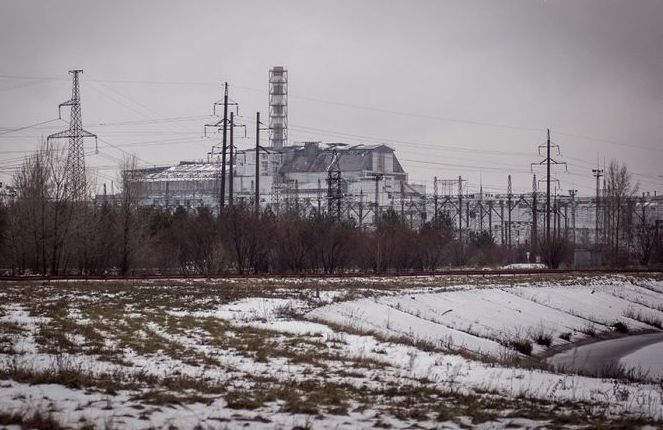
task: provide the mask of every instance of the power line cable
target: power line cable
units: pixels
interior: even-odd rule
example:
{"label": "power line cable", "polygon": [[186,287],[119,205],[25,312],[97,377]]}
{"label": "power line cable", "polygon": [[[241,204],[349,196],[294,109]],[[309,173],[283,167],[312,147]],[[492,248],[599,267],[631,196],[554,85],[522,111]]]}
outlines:
{"label": "power line cable", "polygon": [[0,135],[3,135],[16,132],[38,126],[61,120],[59,118],[55,118],[50,120],[44,121],[29,125],[20,127],[19,128],[9,129],[2,132],[0,132]]}

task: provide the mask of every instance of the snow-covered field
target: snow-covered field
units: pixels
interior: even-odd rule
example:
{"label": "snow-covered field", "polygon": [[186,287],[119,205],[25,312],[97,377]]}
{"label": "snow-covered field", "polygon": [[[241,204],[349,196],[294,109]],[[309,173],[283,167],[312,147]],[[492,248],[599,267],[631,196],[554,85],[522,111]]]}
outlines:
{"label": "snow-covered field", "polygon": [[476,427],[481,428],[592,424],[659,425],[663,412],[661,381],[640,382],[565,374],[546,369],[537,358],[557,348],[613,331],[617,321],[631,331],[656,330],[663,318],[663,283],[659,277],[540,278],[514,276],[505,278],[405,279],[320,281],[244,284],[239,281],[159,283],[112,283],[0,284],[0,424],[30,427],[43,420],[73,428],[267,428]]}
{"label": "snow-covered field", "polygon": [[388,337],[409,337],[432,343],[437,346],[499,356],[509,352],[514,342],[531,341],[534,354],[543,352],[548,346],[563,345],[614,330],[613,325],[620,322],[632,331],[660,328],[663,320],[663,294],[659,293],[663,284],[648,282],[633,282],[625,278],[593,278],[581,284],[549,285],[545,283],[481,288],[459,285],[458,290],[415,294],[403,294],[369,298],[324,306],[309,313],[309,317],[360,330],[376,332]]}

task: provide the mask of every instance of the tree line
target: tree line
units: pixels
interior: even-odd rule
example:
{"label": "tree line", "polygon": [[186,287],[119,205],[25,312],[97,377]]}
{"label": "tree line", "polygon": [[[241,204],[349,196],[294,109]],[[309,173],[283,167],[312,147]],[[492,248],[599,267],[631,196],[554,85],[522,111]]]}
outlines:
{"label": "tree line", "polygon": [[[525,262],[538,253],[551,268],[572,262],[572,246],[565,236],[557,234],[548,243],[543,236],[537,241],[540,249],[532,250],[525,246],[509,248],[497,244],[489,232],[472,232],[459,240],[453,221],[444,213],[412,229],[409,222],[393,210],[385,210],[374,228],[361,228],[350,220],[338,220],[326,213],[305,216],[290,210],[277,216],[267,210],[256,212],[252,206],[236,205],[224,207],[218,215],[205,207],[192,211],[180,207],[172,211],[139,205],[141,194],[128,175],[137,166],[131,158],[124,162],[119,182],[123,191],[117,197],[94,205],[89,199],[77,200],[68,192],[66,172],[66,153],[63,148],[45,147],[28,157],[14,175],[14,184],[18,192],[14,199],[0,207],[0,268],[15,274],[87,274],[92,275],[145,273],[179,274],[266,273],[308,273],[433,271],[450,267],[498,266],[506,263]],[[608,180],[619,199],[606,197],[605,247],[608,264],[648,263],[661,260],[662,249],[648,220],[637,223],[629,213],[635,188],[625,167],[616,164],[608,169]]]}

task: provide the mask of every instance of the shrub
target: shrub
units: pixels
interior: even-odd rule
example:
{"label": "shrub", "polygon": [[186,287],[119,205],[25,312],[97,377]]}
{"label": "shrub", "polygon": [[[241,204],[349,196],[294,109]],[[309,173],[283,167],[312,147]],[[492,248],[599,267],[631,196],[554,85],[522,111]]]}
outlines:
{"label": "shrub", "polygon": [[617,322],[611,326],[617,331],[615,332],[622,333],[628,333],[628,327],[622,322]]}
{"label": "shrub", "polygon": [[532,342],[528,340],[522,339],[517,339],[510,342],[511,347],[512,347],[517,351],[525,355],[531,355],[533,348]]}
{"label": "shrub", "polygon": [[587,324],[581,331],[585,334],[591,337],[595,337],[597,333],[596,334],[596,329],[593,323],[587,323]]}
{"label": "shrub", "polygon": [[552,334],[548,332],[543,332],[545,331],[541,330],[534,334],[534,341],[539,345],[546,346],[544,347],[549,347],[552,343]]}

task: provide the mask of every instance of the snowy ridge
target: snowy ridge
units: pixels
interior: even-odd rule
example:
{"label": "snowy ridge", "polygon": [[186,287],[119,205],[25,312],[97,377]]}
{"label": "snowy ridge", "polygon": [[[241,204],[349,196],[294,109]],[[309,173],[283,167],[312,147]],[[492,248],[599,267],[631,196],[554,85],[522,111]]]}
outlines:
{"label": "snowy ridge", "polygon": [[[654,419],[663,419],[663,392],[660,384],[639,383],[522,368],[496,360],[518,354],[511,343],[516,338],[534,343],[534,355],[549,348],[535,343],[536,336],[549,335],[551,347],[590,337],[590,330],[607,333],[618,320],[633,330],[652,327],[657,318],[662,318],[661,282],[614,277],[574,283],[480,287],[467,284],[444,289],[427,286],[398,290],[367,289],[361,292],[338,289],[319,292],[298,290],[289,285],[268,297],[245,297],[220,303],[214,294],[198,296],[179,293],[163,296],[148,288],[142,297],[130,288],[115,294],[76,294],[46,287],[37,301],[24,300],[20,287],[12,291],[16,304],[0,308],[0,321],[11,346],[0,354],[0,369],[6,376],[0,379],[0,414],[34,410],[49,411],[60,423],[76,428],[88,423],[101,428],[195,427],[226,428],[283,428],[313,424],[314,428],[350,429],[389,425],[396,429],[417,426],[427,428],[473,426],[480,428],[512,426],[537,427],[547,423],[516,416],[498,417],[474,426],[472,419],[462,415],[449,421],[430,412],[415,418],[392,413],[397,405],[408,400],[389,394],[390,390],[432,390],[435,396],[451,396],[444,400],[433,396],[431,408],[453,401],[454,396],[493,397],[502,403],[534,400],[555,409],[576,406],[593,414],[614,416],[628,414]],[[314,399],[315,412],[298,411],[296,403],[309,401],[307,391],[328,384],[344,391],[340,397],[340,412],[326,406],[327,397]],[[24,382],[18,369],[31,374],[78,373],[94,381],[78,386],[65,382]],[[307,387],[292,406],[283,396],[283,387]],[[100,384],[111,376],[122,384],[104,390]],[[65,296],[70,307],[64,313],[58,304]],[[630,357],[633,362],[651,359],[648,355]],[[173,389],[170,380],[185,388]],[[363,397],[373,396],[369,407]]]}
{"label": "snowy ridge", "polygon": [[537,337],[548,338],[551,346],[568,344],[602,332],[612,331],[614,323],[621,322],[631,330],[653,329],[652,323],[663,320],[663,295],[653,291],[661,287],[659,283],[649,284],[646,288],[627,282],[594,285],[520,286],[496,288],[465,289],[432,293],[412,293],[338,303],[318,308],[308,314],[309,318],[367,331],[373,331],[388,336],[406,336],[426,341],[433,341],[442,347],[468,349],[476,353],[498,355],[504,353],[504,347],[517,340],[531,340],[534,344],[534,354],[545,349],[536,343]]}

